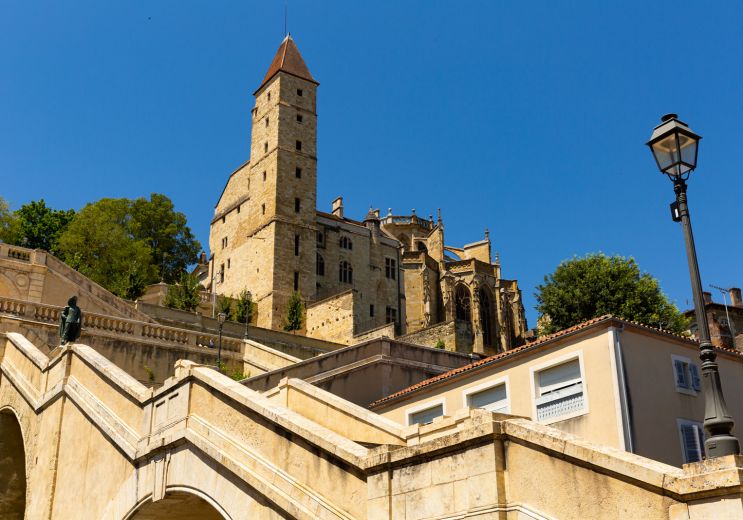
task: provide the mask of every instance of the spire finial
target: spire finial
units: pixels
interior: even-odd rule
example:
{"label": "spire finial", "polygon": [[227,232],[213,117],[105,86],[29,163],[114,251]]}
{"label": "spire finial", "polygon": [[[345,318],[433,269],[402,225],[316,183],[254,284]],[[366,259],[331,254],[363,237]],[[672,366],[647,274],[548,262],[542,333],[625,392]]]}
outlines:
{"label": "spire finial", "polygon": [[442,221],[441,208],[438,208],[438,222],[440,225]]}
{"label": "spire finial", "polygon": [[488,240],[490,239],[489,230],[486,226],[485,231],[485,236],[486,240]]}

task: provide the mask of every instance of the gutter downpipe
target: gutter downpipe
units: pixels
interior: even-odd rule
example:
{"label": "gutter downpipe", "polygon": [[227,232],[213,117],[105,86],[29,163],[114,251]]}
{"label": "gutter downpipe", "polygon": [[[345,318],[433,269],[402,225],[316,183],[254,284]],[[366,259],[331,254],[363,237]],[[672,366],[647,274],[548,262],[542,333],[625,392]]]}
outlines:
{"label": "gutter downpipe", "polygon": [[625,450],[633,454],[634,452],[631,417],[629,410],[629,403],[624,364],[623,355],[620,338],[621,333],[624,329],[624,325],[610,327],[610,332],[612,336],[613,350],[617,375],[622,425],[625,446]]}

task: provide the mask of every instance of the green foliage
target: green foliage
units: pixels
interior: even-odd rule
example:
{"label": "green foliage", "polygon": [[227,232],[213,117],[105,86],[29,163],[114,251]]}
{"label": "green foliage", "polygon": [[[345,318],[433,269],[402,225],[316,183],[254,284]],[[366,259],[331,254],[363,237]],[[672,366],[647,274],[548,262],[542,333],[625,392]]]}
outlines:
{"label": "green foliage", "polygon": [[[165,195],[152,194],[149,200],[142,198],[136,200],[122,199],[103,199],[87,205],[76,214],[60,237],[56,247],[57,252],[66,263],[123,298],[134,299],[141,295],[147,285],[159,281],[161,273],[169,283],[179,280],[190,263],[196,262],[200,246],[185,223],[185,215],[174,211],[172,203]],[[190,302],[175,304],[174,296],[168,301],[177,308],[196,308]],[[161,272],[165,253],[165,271]]]}
{"label": "green foliage", "polygon": [[0,240],[12,244],[35,249],[42,249],[56,253],[59,238],[73,218],[75,214],[74,210],[55,210],[48,207],[43,199],[31,202],[22,206],[14,212],[10,211],[7,202],[0,197]]}
{"label": "green foliage", "polygon": [[231,321],[233,316],[232,302],[231,298],[221,297],[219,300],[218,308],[220,313],[224,313],[227,321]]}
{"label": "green foliage", "polygon": [[440,349],[445,349],[445,344],[443,340],[439,338],[435,345],[435,348]]}
{"label": "green foliage", "polygon": [[154,382],[155,378],[154,372],[152,368],[145,364],[144,363],[143,367],[147,375],[149,383],[150,382]]}
{"label": "green foliage", "polygon": [[163,304],[167,307],[181,310],[194,311],[198,306],[200,302],[200,286],[197,278],[189,273],[182,273],[178,284],[169,285]]}
{"label": "green foliage", "polygon": [[220,362],[218,369],[219,372],[231,378],[236,381],[240,381],[249,377],[251,372],[245,373],[239,368],[237,368],[230,370],[225,362]]}
{"label": "green foliage", "polygon": [[187,225],[185,214],[175,211],[172,201],[165,195],[152,193],[149,201],[145,198],[140,198],[130,202],[130,212],[131,216],[130,233],[134,239],[144,241],[150,249],[152,262],[156,267],[161,279],[167,283],[172,283],[177,280],[190,264],[195,263],[201,247]]}
{"label": "green foliage", "polygon": [[303,322],[303,306],[300,293],[297,291],[293,291],[287,306],[287,318],[284,327],[284,331],[295,331],[301,329]]}
{"label": "green foliage", "polygon": [[552,274],[545,276],[543,285],[539,285],[535,294],[538,303],[536,309],[540,314],[540,334],[549,334],[601,315],[609,314],[680,333],[688,327],[688,321],[661,291],[657,280],[647,273],[642,274],[634,259],[617,256],[609,256],[599,253],[563,261]]}
{"label": "green foliage", "polygon": [[66,263],[119,296],[126,298],[132,298],[138,296],[137,292],[144,288],[145,283],[157,277],[157,272],[151,261],[150,250],[144,241],[134,239],[128,231],[130,219],[128,201],[124,199],[102,199],[96,203],[86,205],[75,217],[61,236],[57,245],[59,253]]}
{"label": "green foliage", "polygon": [[252,316],[252,303],[250,294],[248,290],[244,288],[239,295],[236,304],[236,320],[240,323],[250,323]]}
{"label": "green foliage", "polygon": [[8,203],[0,196],[0,241],[12,244],[18,244],[20,232],[18,219],[14,213],[10,211]]}

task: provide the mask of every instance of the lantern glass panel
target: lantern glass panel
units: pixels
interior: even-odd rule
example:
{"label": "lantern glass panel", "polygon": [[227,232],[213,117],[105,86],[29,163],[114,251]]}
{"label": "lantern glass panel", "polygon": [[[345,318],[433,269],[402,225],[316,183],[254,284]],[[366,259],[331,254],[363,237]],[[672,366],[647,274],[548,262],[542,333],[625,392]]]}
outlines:
{"label": "lantern glass panel", "polygon": [[659,167],[661,171],[669,173],[675,173],[673,166],[679,162],[679,157],[676,138],[676,134],[670,134],[652,145],[652,149]]}
{"label": "lantern glass panel", "polygon": [[698,140],[684,134],[679,134],[679,142],[681,154],[681,160],[686,168],[686,171],[695,168],[696,164]]}

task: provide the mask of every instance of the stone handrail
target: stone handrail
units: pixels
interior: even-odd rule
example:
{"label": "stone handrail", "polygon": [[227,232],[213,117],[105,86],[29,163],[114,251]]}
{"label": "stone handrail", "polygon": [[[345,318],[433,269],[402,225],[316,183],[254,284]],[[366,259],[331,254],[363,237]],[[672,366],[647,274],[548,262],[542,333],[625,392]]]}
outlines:
{"label": "stone handrail", "polygon": [[[86,312],[83,308],[82,332],[95,332],[107,334],[113,334],[122,339],[156,340],[162,342],[195,347],[217,347],[219,343],[219,335],[192,331],[158,324]],[[16,317],[49,324],[57,325],[62,307],[0,297],[0,314],[6,314]],[[222,336],[222,349],[227,351],[242,352],[242,340]]]}

